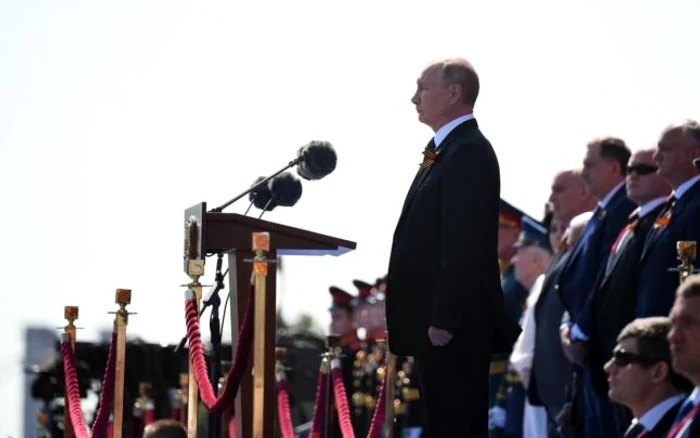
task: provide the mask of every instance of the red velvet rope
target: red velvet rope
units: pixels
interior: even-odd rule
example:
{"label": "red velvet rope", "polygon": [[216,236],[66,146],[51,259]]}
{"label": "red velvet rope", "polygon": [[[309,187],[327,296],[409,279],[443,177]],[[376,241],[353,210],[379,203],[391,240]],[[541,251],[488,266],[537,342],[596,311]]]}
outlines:
{"label": "red velvet rope", "polygon": [[210,411],[219,411],[224,407],[232,404],[239,388],[241,380],[246,369],[253,339],[253,318],[254,296],[255,288],[251,283],[247,306],[240,331],[234,363],[226,378],[223,390],[217,399],[215,395],[212,384],[209,380],[207,367],[202,345],[198,311],[197,310],[193,298],[186,299],[186,319],[190,362],[194,369],[194,374],[202,402]]}
{"label": "red velvet rope", "polygon": [[[385,372],[382,381],[378,398],[378,402],[375,408],[369,430],[367,434],[367,438],[379,438],[382,432],[382,427],[386,417],[386,391],[388,372]],[[384,369],[387,370],[387,362],[385,361]]]}
{"label": "red velvet rope", "polygon": [[353,438],[355,437],[350,414],[347,397],[342,374],[338,363],[334,361],[331,373],[332,375],[334,394],[341,431],[343,438]]}
{"label": "red velvet rope", "polygon": [[309,437],[312,438],[321,438],[323,434],[325,407],[324,401],[327,388],[327,372],[320,370],[318,377],[317,388],[315,397],[315,401],[313,410],[312,425]]}
{"label": "red velvet rope", "polygon": [[232,406],[230,409],[230,414],[228,422],[228,434],[229,438],[237,438],[237,425],[235,415],[233,408]]}
{"label": "red velvet rope", "polygon": [[280,431],[283,438],[294,438],[295,436],[291,416],[289,394],[289,385],[287,379],[283,377],[277,384],[278,392],[277,396],[278,402],[278,413],[280,425]]}
{"label": "red velvet rope", "polygon": [[[77,373],[75,366],[75,355],[69,338],[65,336],[62,340],[61,347],[62,352],[65,378],[65,386],[68,402],[70,420],[75,432],[76,438],[90,438],[83,416],[80,403],[80,397]],[[113,403],[114,393],[116,357],[115,350],[117,334],[113,332],[109,350],[107,362],[102,384],[98,412],[92,427],[93,436],[101,438],[106,436]]]}

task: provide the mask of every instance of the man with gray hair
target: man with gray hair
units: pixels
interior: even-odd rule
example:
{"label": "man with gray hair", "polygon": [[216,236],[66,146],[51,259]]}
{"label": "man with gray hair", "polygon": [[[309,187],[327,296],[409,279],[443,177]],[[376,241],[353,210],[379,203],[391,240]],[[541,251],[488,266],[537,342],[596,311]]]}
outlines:
{"label": "man with gray hair", "polygon": [[658,166],[658,172],[674,189],[647,237],[641,257],[641,273],[635,313],[637,317],[668,315],[672,305],[679,278],[677,273],[668,269],[678,266],[676,243],[683,240],[700,241],[700,176],[692,161],[700,155],[700,124],[690,119],[671,124],[665,129],[660,137],[654,158]]}
{"label": "man with gray hair", "polygon": [[387,278],[386,313],[389,347],[394,354],[413,357],[426,419],[425,437],[457,437],[486,438],[488,434],[488,379],[491,354],[510,350],[520,332],[518,324],[507,315],[501,286],[498,256],[498,240],[500,189],[500,172],[497,157],[490,143],[479,129],[473,111],[479,92],[479,77],[469,61],[457,58],[439,61],[431,64],[421,73],[413,99],[420,121],[430,127],[435,133],[423,152],[423,161],[409,190],[394,233]]}

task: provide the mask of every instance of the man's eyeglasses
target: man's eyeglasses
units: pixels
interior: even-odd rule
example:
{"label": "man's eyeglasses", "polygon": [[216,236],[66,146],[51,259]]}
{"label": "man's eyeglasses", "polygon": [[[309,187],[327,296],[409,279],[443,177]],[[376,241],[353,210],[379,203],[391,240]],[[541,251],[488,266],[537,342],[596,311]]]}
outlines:
{"label": "man's eyeglasses", "polygon": [[645,175],[653,173],[657,171],[658,167],[653,165],[643,164],[638,164],[636,165],[628,166],[626,170],[626,174],[629,175],[633,173],[637,173],[639,175]]}
{"label": "man's eyeglasses", "polygon": [[619,367],[625,367],[631,363],[643,365],[651,365],[661,361],[660,359],[651,358],[641,355],[634,353],[628,352],[624,350],[617,350],[613,352],[613,360],[615,364]]}

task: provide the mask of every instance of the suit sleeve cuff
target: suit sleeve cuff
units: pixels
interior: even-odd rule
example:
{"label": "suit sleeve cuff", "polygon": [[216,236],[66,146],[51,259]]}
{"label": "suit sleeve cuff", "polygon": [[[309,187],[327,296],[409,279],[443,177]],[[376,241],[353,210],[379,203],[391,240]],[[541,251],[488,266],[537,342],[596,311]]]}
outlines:
{"label": "suit sleeve cuff", "polygon": [[584,341],[588,341],[589,337],[582,331],[578,325],[579,324],[574,324],[571,331],[573,340]]}

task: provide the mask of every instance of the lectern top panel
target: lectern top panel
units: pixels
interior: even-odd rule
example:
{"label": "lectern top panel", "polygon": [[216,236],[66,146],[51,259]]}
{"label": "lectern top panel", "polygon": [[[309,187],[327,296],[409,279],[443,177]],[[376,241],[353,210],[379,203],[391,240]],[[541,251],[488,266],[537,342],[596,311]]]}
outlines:
{"label": "lectern top panel", "polygon": [[[255,232],[270,232],[270,250],[277,250],[278,254],[295,255],[340,255],[355,249],[357,244],[354,242],[268,221],[233,213],[215,213],[206,211],[206,203],[201,203],[185,210],[185,258],[190,258],[196,254],[202,259],[207,253],[226,252],[234,249],[245,250],[252,250],[251,234]],[[191,229],[195,226],[196,230]]]}

